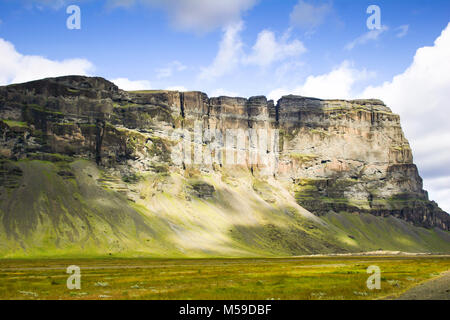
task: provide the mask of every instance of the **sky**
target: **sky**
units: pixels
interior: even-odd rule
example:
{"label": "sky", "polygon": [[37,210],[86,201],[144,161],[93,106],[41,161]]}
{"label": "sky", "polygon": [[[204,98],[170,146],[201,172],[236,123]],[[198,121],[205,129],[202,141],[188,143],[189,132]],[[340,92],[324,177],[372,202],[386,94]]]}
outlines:
{"label": "sky", "polygon": [[[205,92],[210,96],[224,95],[245,97],[263,95],[275,100],[286,94],[296,94],[321,98],[379,98],[400,115],[404,131],[412,146],[415,161],[431,199],[436,200],[443,209],[450,212],[450,46],[450,0],[386,0],[382,1],[344,0],[221,0],[53,0],[0,0],[0,85],[22,82],[47,77],[71,74],[94,75],[109,79],[125,90],[153,89],[196,90]],[[68,29],[67,22],[74,12],[66,10],[71,4],[80,7],[80,29]],[[374,12],[366,13],[371,4],[380,8],[380,24],[378,29],[369,29],[367,22]]]}

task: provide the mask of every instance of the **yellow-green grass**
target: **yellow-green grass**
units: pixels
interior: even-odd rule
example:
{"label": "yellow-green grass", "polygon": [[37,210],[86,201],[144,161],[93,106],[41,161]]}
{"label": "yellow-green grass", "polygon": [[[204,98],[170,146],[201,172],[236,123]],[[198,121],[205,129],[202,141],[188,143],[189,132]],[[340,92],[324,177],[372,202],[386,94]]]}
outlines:
{"label": "yellow-green grass", "polygon": [[[88,259],[60,260],[0,260],[0,299],[202,299],[369,299],[378,299],[395,297],[419,283],[435,277],[450,269],[450,256],[414,256],[354,257],[323,257],[260,259],[182,259],[174,260],[146,259]],[[68,290],[66,286],[67,275],[66,268],[70,265],[78,265],[81,269],[81,290]],[[369,276],[366,271],[371,264],[381,268],[381,290],[368,290],[366,283]]]}
{"label": "yellow-green grass", "polygon": [[[9,174],[4,186],[0,188],[0,258],[24,258],[33,259],[82,257],[87,258],[214,258],[273,257],[339,253],[350,253],[380,250],[411,252],[450,253],[450,234],[446,231],[420,228],[393,217],[378,217],[368,214],[330,213],[318,218],[297,204],[294,197],[275,180],[265,181],[240,171],[221,173],[185,175],[181,172],[142,173],[130,180],[99,168],[93,162],[81,160],[66,162],[63,157],[53,156],[55,162],[39,161],[3,161],[2,165]],[[196,181],[201,181],[214,187],[215,191],[211,198],[202,198],[191,188]],[[74,174],[60,176],[61,172]]]}
{"label": "yellow-green grass", "polygon": [[16,121],[10,120],[0,120],[2,121],[10,127],[28,127],[28,124],[25,122]]}

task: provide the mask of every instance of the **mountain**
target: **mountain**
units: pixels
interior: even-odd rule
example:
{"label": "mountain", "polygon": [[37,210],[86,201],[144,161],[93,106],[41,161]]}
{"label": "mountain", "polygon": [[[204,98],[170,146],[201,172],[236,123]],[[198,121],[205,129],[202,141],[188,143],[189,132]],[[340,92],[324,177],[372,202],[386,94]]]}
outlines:
{"label": "mountain", "polygon": [[126,256],[175,257],[276,256],[325,253],[343,253],[381,250],[398,250],[412,252],[450,252],[450,216],[429,199],[412,158],[412,151],[402,131],[399,117],[379,100],[325,100],[296,96],[285,96],[276,103],[261,96],[247,99],[226,97],[211,98],[200,92],[152,91],[126,92],[103,78],[68,76],[0,87],[0,257]]}

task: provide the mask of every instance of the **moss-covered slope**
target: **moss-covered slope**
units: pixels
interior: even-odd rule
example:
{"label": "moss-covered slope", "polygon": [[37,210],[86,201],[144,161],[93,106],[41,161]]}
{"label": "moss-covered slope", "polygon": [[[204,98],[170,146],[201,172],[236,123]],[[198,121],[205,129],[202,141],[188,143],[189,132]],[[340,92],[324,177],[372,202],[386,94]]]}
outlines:
{"label": "moss-covered slope", "polygon": [[416,252],[450,252],[450,241],[448,232],[417,227],[393,217],[382,218],[367,214],[330,214],[319,218],[311,214],[298,205],[295,200],[276,180],[264,181],[255,178],[244,170],[229,172],[223,171],[213,174],[203,174],[193,171],[188,172],[154,173],[123,178],[111,171],[99,169],[94,162],[84,160],[47,162],[38,160],[1,161],[3,179],[0,188],[0,257],[95,257],[100,256],[129,257],[138,256],[161,257],[281,256],[324,253],[372,251],[377,249]]}
{"label": "moss-covered slope", "polygon": [[[126,92],[103,78],[69,76],[0,87],[0,257],[123,256],[178,257],[245,256],[282,256],[306,254],[371,251],[379,249],[418,252],[450,252],[450,216],[429,200],[412,157],[412,152],[401,128],[399,117],[379,100],[324,100],[294,96],[283,97],[276,104],[262,96],[247,98],[216,97],[211,99],[201,92],[153,91]],[[268,135],[266,142],[253,134],[262,131]],[[231,139],[226,135],[234,129]],[[242,158],[240,164],[231,160]]]}

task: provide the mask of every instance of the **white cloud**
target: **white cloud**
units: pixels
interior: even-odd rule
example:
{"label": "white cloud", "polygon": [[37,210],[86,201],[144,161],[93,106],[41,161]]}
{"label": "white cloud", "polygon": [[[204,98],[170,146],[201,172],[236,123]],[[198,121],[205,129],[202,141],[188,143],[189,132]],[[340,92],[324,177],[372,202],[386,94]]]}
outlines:
{"label": "white cloud", "polygon": [[209,80],[223,76],[233,71],[239,64],[242,57],[242,50],[243,44],[240,37],[240,33],[243,28],[243,21],[229,26],[224,29],[224,34],[219,47],[219,50],[213,62],[210,66],[203,68],[199,76],[200,80]]}
{"label": "white cloud", "polygon": [[200,80],[211,80],[231,73],[239,66],[244,66],[255,65],[261,67],[267,67],[271,65],[275,62],[297,57],[306,51],[302,42],[298,40],[289,40],[289,32],[287,32],[278,40],[274,33],[268,30],[264,30],[259,33],[256,41],[249,54],[245,54],[244,47],[240,34],[243,29],[243,22],[231,25],[224,29],[224,34],[220,43],[218,52],[214,60],[210,66],[203,68],[199,76]]}
{"label": "white cloud", "polygon": [[177,91],[184,92],[188,91],[188,89],[186,87],[182,86],[169,86],[171,87],[167,87],[165,90],[173,91]]}
{"label": "white cloud", "polygon": [[295,95],[300,95],[300,93],[295,90],[297,89],[280,88],[276,88],[269,92],[267,95],[268,100],[274,100],[275,102],[275,103],[282,97],[286,95],[294,94]]}
{"label": "white cloud", "polygon": [[350,62],[346,61],[336,68],[327,74],[316,76],[311,76],[307,78],[305,83],[299,91],[304,95],[314,97],[329,98],[348,99],[353,98],[354,94],[352,91],[353,85],[358,81],[369,78],[370,74],[365,70],[358,70],[352,67]]}
{"label": "white cloud", "polygon": [[328,99],[349,99],[355,96],[353,89],[354,84],[358,81],[367,79],[373,75],[365,70],[358,70],[352,67],[351,63],[345,60],[342,64],[334,68],[330,73],[314,76],[309,76],[302,85],[291,88],[278,88],[271,91],[268,95],[269,99],[272,99],[276,101],[284,95],[291,94]]}
{"label": "white cloud", "polygon": [[331,13],[332,9],[331,3],[315,6],[304,1],[300,0],[295,6],[293,10],[290,15],[290,21],[292,26],[303,28],[315,28],[322,24],[325,20],[327,16]]}
{"label": "white cloud", "polygon": [[449,124],[450,104],[450,23],[431,47],[423,47],[417,50],[414,60],[410,67],[402,74],[395,76],[392,80],[377,87],[369,87],[363,92],[363,97],[377,97],[383,99],[395,112],[400,114],[405,132],[411,143],[416,162],[424,179],[425,184],[430,190],[430,197],[436,199],[440,205],[446,204],[445,209],[450,212],[450,190],[448,182],[444,189],[441,184],[436,183],[437,179],[450,175],[450,128]]}
{"label": "white cloud", "polygon": [[347,50],[351,50],[355,48],[355,47],[359,45],[363,45],[370,41],[373,41],[378,39],[380,35],[389,29],[387,26],[382,26],[380,27],[382,28],[378,29],[371,30],[360,36],[346,45],[345,48]]}
{"label": "white cloud", "polygon": [[41,56],[24,55],[16,51],[16,50],[13,44],[0,38],[0,85],[24,82],[50,77],[54,77],[68,75],[90,75],[94,68],[92,63],[84,59],[70,59],[59,61],[51,60]]}
{"label": "white cloud", "polygon": [[245,57],[243,60],[245,64],[254,64],[262,67],[266,67],[277,61],[280,61],[292,57],[297,57],[306,51],[306,50],[302,42],[296,39],[289,42],[289,33],[286,33],[281,39],[277,40],[274,33],[268,30],[263,30],[258,35],[257,40],[249,56]]}
{"label": "white cloud", "polygon": [[213,97],[218,97],[222,96],[235,97],[239,96],[239,94],[233,91],[231,91],[221,88],[220,88],[211,92],[210,96]]}
{"label": "white cloud", "polygon": [[165,67],[156,70],[158,79],[168,78],[172,77],[175,72],[180,72],[185,70],[186,68],[187,67],[180,62],[178,61],[174,61],[170,63]]}
{"label": "white cloud", "polygon": [[[192,31],[198,33],[205,33],[237,22],[241,20],[242,14],[255,6],[259,0],[106,0],[106,6],[110,8],[125,8],[137,5],[144,5],[153,8],[159,8],[166,12],[169,17],[171,24],[177,29],[184,31]],[[70,4],[77,4],[83,2],[93,2],[93,0],[21,0],[26,6],[40,8],[49,7],[55,9],[59,9]]]}
{"label": "white cloud", "polygon": [[133,81],[126,78],[118,78],[110,81],[117,85],[120,89],[127,91],[150,90],[151,89],[151,85],[149,81],[145,80],[137,80]]}
{"label": "white cloud", "polygon": [[212,0],[109,0],[111,6],[131,6],[137,3],[149,5],[153,7],[157,7],[161,8],[167,12],[172,24],[178,29],[188,31],[193,31],[201,33],[211,31],[217,28],[224,27],[240,21],[242,13],[252,8],[257,2],[257,0],[228,0],[224,1]]}
{"label": "white cloud", "polygon": [[409,30],[409,25],[402,25],[395,29],[399,31],[396,35],[396,37],[401,38],[407,35],[407,34]]}

